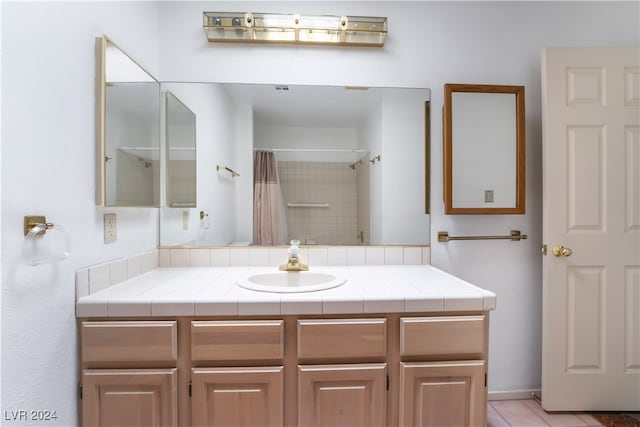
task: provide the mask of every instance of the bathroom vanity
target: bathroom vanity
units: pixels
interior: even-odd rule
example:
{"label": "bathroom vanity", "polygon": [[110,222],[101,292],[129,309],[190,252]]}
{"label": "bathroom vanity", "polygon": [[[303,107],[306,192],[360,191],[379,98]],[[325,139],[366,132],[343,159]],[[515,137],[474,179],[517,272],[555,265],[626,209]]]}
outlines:
{"label": "bathroom vanity", "polygon": [[84,426],[122,425],[135,416],[145,425],[172,426],[228,426],[232,425],[297,426],[486,426],[487,367],[489,311],[495,308],[495,295],[429,266],[325,267],[347,278],[346,284],[329,290],[303,293],[274,293],[251,291],[236,285],[235,281],[270,269],[262,268],[160,268],[78,300],[82,422]]}

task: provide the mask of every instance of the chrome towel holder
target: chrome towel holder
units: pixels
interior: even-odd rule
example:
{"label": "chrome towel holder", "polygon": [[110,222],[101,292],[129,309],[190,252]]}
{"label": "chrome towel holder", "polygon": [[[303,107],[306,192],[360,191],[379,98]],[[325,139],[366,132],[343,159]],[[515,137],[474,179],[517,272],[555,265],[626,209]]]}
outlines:
{"label": "chrome towel holder", "polygon": [[438,242],[445,243],[455,240],[507,240],[516,241],[525,240],[529,237],[525,234],[521,234],[520,230],[511,230],[510,235],[476,236],[449,236],[449,233],[446,231],[442,231],[438,232]]}

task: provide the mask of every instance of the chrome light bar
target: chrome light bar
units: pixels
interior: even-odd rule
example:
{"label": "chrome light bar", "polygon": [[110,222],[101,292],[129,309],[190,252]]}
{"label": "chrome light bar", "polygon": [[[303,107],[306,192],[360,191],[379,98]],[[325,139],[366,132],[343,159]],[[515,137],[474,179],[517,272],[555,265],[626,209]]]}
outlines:
{"label": "chrome light bar", "polygon": [[368,46],[383,47],[387,33],[387,17],[379,17],[308,15],[260,13],[226,12],[203,12],[203,27],[209,42],[279,43],[290,44]]}

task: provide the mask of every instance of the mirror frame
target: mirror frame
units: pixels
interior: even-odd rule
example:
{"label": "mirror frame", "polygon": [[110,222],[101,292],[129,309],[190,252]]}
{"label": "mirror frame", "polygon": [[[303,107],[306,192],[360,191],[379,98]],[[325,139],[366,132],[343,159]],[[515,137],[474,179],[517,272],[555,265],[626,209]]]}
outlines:
{"label": "mirror frame", "polygon": [[[524,86],[472,84],[456,84],[446,83],[444,87],[443,128],[443,173],[444,195],[444,206],[445,214],[525,214],[525,109]],[[454,92],[515,94],[516,138],[516,156],[514,160],[516,164],[515,207],[453,207],[453,124],[452,113],[453,107],[452,96]]]}

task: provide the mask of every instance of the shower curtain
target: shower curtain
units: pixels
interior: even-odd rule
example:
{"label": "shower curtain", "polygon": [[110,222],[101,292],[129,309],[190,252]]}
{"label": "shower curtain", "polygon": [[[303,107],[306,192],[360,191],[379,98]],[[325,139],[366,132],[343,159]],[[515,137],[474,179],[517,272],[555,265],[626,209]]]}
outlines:
{"label": "shower curtain", "polygon": [[286,223],[284,213],[284,206],[277,173],[277,168],[275,156],[273,152],[263,151],[256,151],[254,154],[254,209],[253,222],[254,238],[253,240],[255,245],[278,245],[285,244],[286,236]]}

